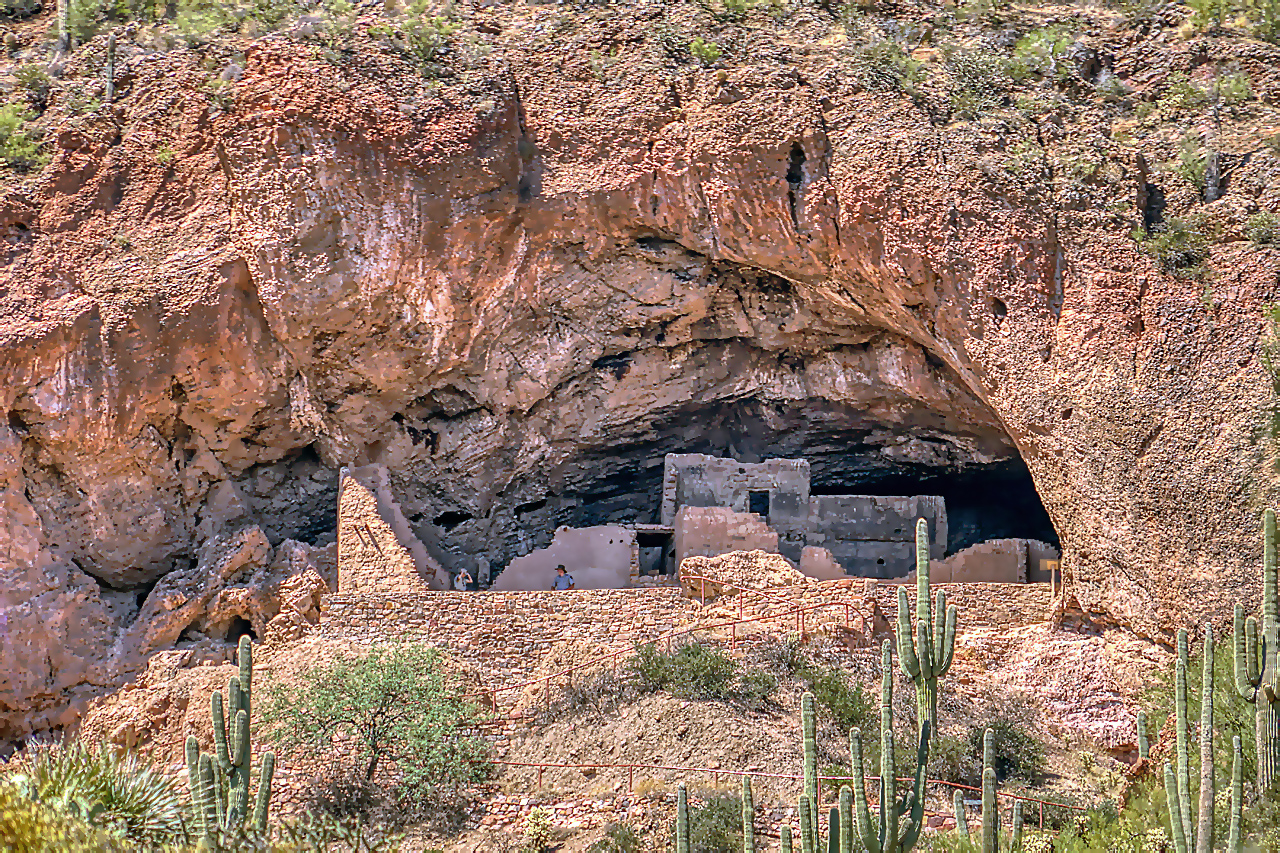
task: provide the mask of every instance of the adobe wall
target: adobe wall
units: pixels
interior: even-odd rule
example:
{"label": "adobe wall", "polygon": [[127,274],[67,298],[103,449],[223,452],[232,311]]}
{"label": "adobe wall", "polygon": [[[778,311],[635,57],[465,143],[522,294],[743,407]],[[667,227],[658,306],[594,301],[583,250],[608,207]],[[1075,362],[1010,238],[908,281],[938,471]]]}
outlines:
{"label": "adobe wall", "polygon": [[638,552],[634,530],[616,525],[602,525],[584,528],[561,527],[555,533],[551,545],[512,560],[493,583],[493,590],[548,590],[556,575],[555,567],[562,564],[574,579],[577,589],[625,589],[638,573]]}
{"label": "adobe wall", "polygon": [[673,549],[675,554],[674,564],[677,569],[685,558],[691,556],[713,557],[735,551],[749,551],[758,550],[773,553],[779,553],[779,534],[757,515],[720,507],[683,506],[675,516],[674,523]]}
{"label": "adobe wall", "polygon": [[810,490],[810,472],[808,461],[793,459],[771,459],[761,463],[743,463],[732,459],[698,454],[666,454],[664,461],[664,484],[661,514],[662,524],[674,526],[677,510],[683,507],[723,507],[742,513],[750,512],[750,492],[767,492],[769,496],[768,522],[779,534],[778,551],[797,563],[805,543],[805,531],[808,525]]}
{"label": "adobe wall", "polygon": [[821,495],[810,498],[807,545],[824,547],[848,574],[861,577],[890,578],[904,577],[915,569],[915,526],[917,518],[924,517],[929,526],[931,558],[940,559],[945,553],[947,538],[947,517],[943,498],[936,496],[893,496]]}
{"label": "adobe wall", "polygon": [[391,495],[387,470],[380,465],[341,469],[339,481],[337,543],[338,587],[340,591],[369,595],[413,595],[428,589],[445,589],[449,582],[449,575],[429,554],[413,534]]}
{"label": "adobe wall", "polygon": [[1041,567],[1044,560],[1057,560],[1058,551],[1050,545],[1036,540],[1018,539],[999,539],[979,543],[962,550],[943,560],[931,562],[930,571],[932,581],[942,583],[968,583],[975,582],[1008,583],[1048,582],[1049,578]]}

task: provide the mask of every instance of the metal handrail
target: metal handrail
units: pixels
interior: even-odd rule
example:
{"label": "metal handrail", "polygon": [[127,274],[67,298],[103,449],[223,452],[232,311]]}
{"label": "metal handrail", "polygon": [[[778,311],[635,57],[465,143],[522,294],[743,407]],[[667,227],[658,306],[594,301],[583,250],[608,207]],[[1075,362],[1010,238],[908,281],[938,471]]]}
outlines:
{"label": "metal handrail", "polygon": [[[574,764],[554,762],[524,762],[493,760],[492,764],[503,766],[536,768],[538,772],[538,787],[542,788],[542,770],[547,769],[624,769],[628,771],[628,791],[634,790],[634,771],[639,770],[653,770],[686,773],[714,774],[717,784],[719,775],[754,778],[768,778],[798,781],[804,779],[802,774],[716,768],[686,767],[656,764],[636,763],[586,763]],[[1036,803],[1039,807],[1039,821],[1041,830],[1044,825],[1044,810],[1046,806],[1084,812],[1087,808],[1079,805],[1056,802],[1006,791],[996,790],[996,797],[1009,800]],[[940,779],[925,779],[926,784],[939,785],[980,793],[982,788]],[[821,801],[821,782],[847,780],[850,776],[825,776],[820,774],[816,777],[819,784],[818,797]],[[881,777],[877,775],[865,775],[863,780],[879,782]],[[896,782],[913,782],[913,777],[898,777]]]}

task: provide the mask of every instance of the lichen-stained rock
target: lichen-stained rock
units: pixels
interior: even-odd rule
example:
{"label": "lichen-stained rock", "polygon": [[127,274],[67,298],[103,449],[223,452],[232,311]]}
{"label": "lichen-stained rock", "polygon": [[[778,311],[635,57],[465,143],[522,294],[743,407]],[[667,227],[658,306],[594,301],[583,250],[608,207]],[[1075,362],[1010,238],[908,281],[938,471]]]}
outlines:
{"label": "lichen-stained rock", "polygon": [[[1214,286],[1164,275],[1106,216],[1012,182],[988,161],[1011,142],[997,121],[938,124],[906,94],[863,91],[824,71],[817,40],[794,63],[744,55],[723,73],[656,60],[651,21],[622,23],[627,49],[607,82],[585,70],[586,52],[481,64],[437,82],[386,70],[381,52],[338,67],[282,37],[250,43],[228,110],[213,109],[194,53],[141,54],[130,62],[127,96],[49,138],[54,161],[23,191],[0,200],[0,225],[10,237],[0,275],[0,738],[59,723],[82,693],[121,679],[213,606],[216,612],[271,612],[249,592],[199,591],[201,556],[243,535],[251,578],[286,540],[332,545],[339,466],[383,465],[411,533],[445,570],[500,565],[547,542],[557,526],[649,520],[666,450],[809,457],[817,477],[850,478],[1025,460],[1061,540],[1068,594],[1090,616],[1157,636],[1194,615],[1221,620],[1257,591],[1258,509],[1277,499],[1267,427],[1273,389],[1262,363],[1263,309],[1278,298],[1274,255],[1231,242],[1213,248]],[[1280,207],[1270,153],[1256,154],[1232,176],[1249,205]],[[314,601],[312,580],[282,593]],[[1126,171],[1115,195],[1133,195]]]}

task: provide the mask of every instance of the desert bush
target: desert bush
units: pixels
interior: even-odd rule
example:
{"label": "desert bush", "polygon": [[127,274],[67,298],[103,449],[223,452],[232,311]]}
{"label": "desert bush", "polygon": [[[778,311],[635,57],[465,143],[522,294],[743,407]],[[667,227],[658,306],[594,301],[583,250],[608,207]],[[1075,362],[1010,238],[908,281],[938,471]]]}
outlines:
{"label": "desert bush", "polygon": [[[1025,704],[1016,703],[990,708],[985,720],[970,727],[968,734],[969,748],[981,767],[984,732],[989,729],[994,733],[995,747],[994,767],[999,780],[1019,779],[1031,784],[1036,784],[1043,780],[1047,769],[1047,760],[1044,744],[1031,727],[1030,722],[1031,717]],[[972,784],[981,784],[980,772]]]}
{"label": "desert bush", "polygon": [[1178,72],[1170,75],[1164,94],[1156,102],[1162,114],[1172,116],[1200,109],[1208,103],[1210,97],[1206,91],[1189,80],[1185,74]]}
{"label": "desert bush", "polygon": [[13,75],[18,88],[22,90],[32,108],[39,112],[43,112],[47,105],[53,84],[52,77],[39,65],[33,63],[20,66],[14,70]]}
{"label": "desert bush", "polygon": [[718,20],[732,22],[743,20],[754,5],[754,0],[721,0],[717,3],[713,3],[708,0],[700,0],[700,4]]}
{"label": "desert bush", "polygon": [[640,853],[643,849],[643,841],[640,835],[631,827],[625,824],[611,824],[605,828],[605,833],[603,837],[595,842],[587,849],[587,853]]}
{"label": "desert bush", "polygon": [[777,689],[777,680],[771,673],[758,669],[752,669],[744,672],[740,675],[736,692],[736,700],[749,710],[759,710],[769,706]]}
{"label": "desert bush", "polygon": [[1280,216],[1270,212],[1260,212],[1249,217],[1244,224],[1244,234],[1246,238],[1259,245],[1274,245],[1280,242]]}
{"label": "desert bush", "polygon": [[1202,196],[1205,190],[1207,159],[1207,153],[1193,133],[1189,134],[1180,141],[1178,159],[1171,164],[1171,171],[1195,188]]}
{"label": "desert bush", "polygon": [[768,640],[757,647],[757,661],[773,673],[783,676],[791,676],[806,666],[806,658],[803,644],[797,634],[790,633],[783,637]]}
{"label": "desert bush", "polygon": [[652,644],[638,646],[635,655],[628,663],[629,681],[639,693],[650,693],[665,690],[678,698],[692,700],[714,700],[739,703],[749,708],[759,708],[767,705],[778,685],[772,674],[758,668],[744,669],[720,650],[693,641],[669,653]]}
{"label": "desert bush", "polygon": [[175,838],[182,828],[182,793],[173,777],[155,771],[131,754],[121,754],[105,749],[92,749],[78,742],[39,744],[30,748],[8,780],[15,790],[47,807],[67,814],[120,837],[146,843],[158,843]]}
{"label": "desert bush", "polygon": [[1055,81],[1065,80],[1069,71],[1062,61],[1077,37],[1069,28],[1060,25],[1038,29],[1020,38],[1014,45],[1013,60],[1009,64],[1009,74],[1016,80],[1032,75]]}
{"label": "desert bush", "polygon": [[695,806],[691,804],[689,812],[690,843],[691,853],[737,853],[743,849],[742,812],[742,801],[738,796],[726,794],[712,794],[701,805]]}
{"label": "desert bush", "polygon": [[962,784],[973,784],[972,780],[981,779],[982,769],[982,756],[975,756],[970,746],[968,736],[959,736],[951,734],[944,734],[931,741],[928,773],[929,777]]}
{"label": "desert bush", "polygon": [[1199,217],[1190,216],[1183,218],[1172,217],[1152,228],[1151,233],[1143,233],[1140,228],[1133,233],[1142,250],[1157,260],[1162,268],[1181,277],[1197,277],[1205,273],[1204,265],[1209,255],[1209,240],[1202,230],[1203,224]]}
{"label": "desert bush", "polygon": [[23,19],[38,13],[43,8],[43,4],[38,0],[0,0],[0,16],[12,19]]}
{"label": "desert bush", "polygon": [[564,686],[552,715],[584,711],[602,712],[616,707],[619,703],[635,694],[635,689],[628,679],[615,673],[610,669],[605,669],[598,672],[582,675],[576,674],[572,681]]}
{"label": "desert bush", "polygon": [[949,95],[952,112],[959,118],[971,120],[987,110],[1001,105],[1010,85],[1005,59],[989,52],[981,50],[961,50],[947,59],[947,67],[952,79]]}
{"label": "desert bush", "polygon": [[543,853],[551,844],[554,839],[554,835],[550,820],[550,814],[545,808],[535,807],[528,812],[524,821],[523,834],[524,850],[528,853]]}
{"label": "desert bush", "polygon": [[846,735],[854,728],[870,729],[875,721],[875,710],[861,683],[851,680],[846,673],[834,668],[817,667],[804,670],[801,675],[814,699],[816,706],[822,710],[842,734]]}
{"label": "desert bush", "polygon": [[490,773],[487,742],[471,733],[479,714],[444,677],[437,652],[417,645],[388,644],[374,647],[361,657],[339,657],[331,663],[308,670],[295,687],[277,682],[269,685],[263,715],[265,735],[284,752],[315,759],[329,754],[340,742],[351,764],[369,781],[381,778],[378,771],[394,771],[390,778],[399,796],[425,795],[441,787],[476,782]]}
{"label": "desert bush", "polygon": [[1247,101],[1253,97],[1251,81],[1249,75],[1243,72],[1233,72],[1220,77],[1216,85],[1218,96],[1225,105],[1236,106]]}
{"label": "desert bush", "polygon": [[1193,12],[1189,22],[1198,31],[1203,31],[1224,26],[1233,13],[1235,4],[1234,0],[1184,0],[1184,5]]}
{"label": "desert bush", "polygon": [[911,58],[900,44],[894,41],[884,40],[856,47],[850,51],[850,64],[855,75],[863,87],[871,91],[904,91],[913,95],[925,78],[923,64]]}
{"label": "desert bush", "polygon": [[689,53],[698,61],[704,65],[712,65],[722,57],[722,50],[716,43],[707,41],[700,36],[692,40],[688,46]]}

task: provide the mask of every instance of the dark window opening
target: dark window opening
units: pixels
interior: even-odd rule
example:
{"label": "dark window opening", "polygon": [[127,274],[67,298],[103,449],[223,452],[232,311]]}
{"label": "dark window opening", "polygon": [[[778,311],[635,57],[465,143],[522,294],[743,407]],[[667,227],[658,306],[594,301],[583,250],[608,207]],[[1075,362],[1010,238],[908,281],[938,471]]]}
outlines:
{"label": "dark window opening", "polygon": [[769,517],[770,505],[770,493],[767,491],[753,491],[748,492],[748,511],[765,518]]}
{"label": "dark window opening", "polygon": [[466,521],[471,520],[474,516],[467,512],[450,510],[442,513],[433,519],[433,525],[443,528],[447,532]]}

